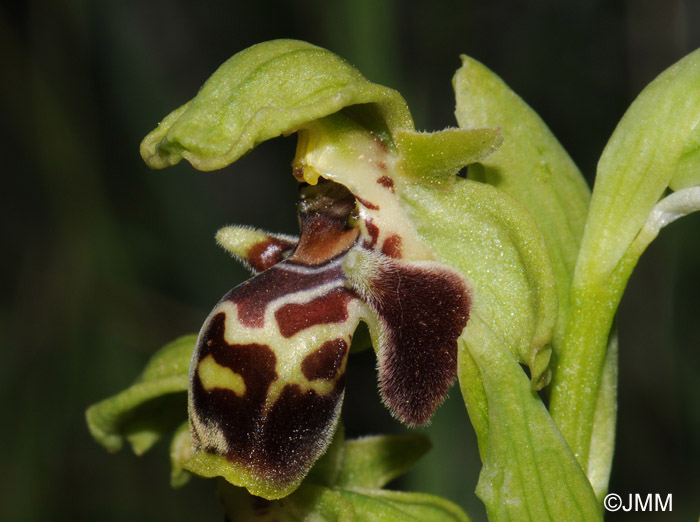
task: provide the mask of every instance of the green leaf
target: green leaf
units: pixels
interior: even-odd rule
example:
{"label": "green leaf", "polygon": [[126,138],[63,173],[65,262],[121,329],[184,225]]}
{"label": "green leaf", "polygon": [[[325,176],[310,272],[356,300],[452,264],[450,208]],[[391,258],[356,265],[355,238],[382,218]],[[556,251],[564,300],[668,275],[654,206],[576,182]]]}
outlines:
{"label": "green leaf", "polygon": [[192,453],[192,443],[189,422],[183,422],[177,429],[171,441],[170,448],[171,475],[170,482],[172,488],[179,488],[186,484],[192,475],[184,469],[183,464],[186,460],[190,458]]}
{"label": "green leaf", "polygon": [[469,522],[468,516],[456,505],[444,499],[429,494],[383,490],[352,488],[354,489],[341,489],[337,492],[352,505],[355,515],[355,520],[390,521],[423,522]]}
{"label": "green leaf", "polygon": [[344,448],[344,456],[340,473],[335,483],[336,487],[354,487],[375,489],[382,487],[395,478],[403,474],[421,457],[430,449],[430,443],[426,436],[418,434],[402,434],[365,437],[358,439],[346,441]]}
{"label": "green leaf", "polygon": [[336,435],[326,455],[318,461],[303,483],[291,495],[269,501],[250,495],[244,488],[234,487],[224,481],[220,481],[220,493],[229,520],[241,521],[274,520],[285,521],[312,520],[336,521],[374,520],[381,521],[455,521],[468,522],[468,518],[460,508],[448,501],[432,495],[391,491],[379,489],[383,485],[403,473],[429,449],[429,443],[424,436],[412,434],[368,437],[344,442],[342,428]]}
{"label": "green leaf", "polygon": [[219,480],[219,497],[223,504],[227,520],[242,522],[260,521],[297,522],[302,520],[332,522],[353,522],[357,520],[352,504],[338,492],[328,488],[311,484],[303,484],[292,494],[282,499],[269,501],[250,495],[245,489],[233,486],[223,480]]}
{"label": "green leaf", "polygon": [[167,397],[187,391],[189,366],[197,335],[188,335],[175,340],[164,347],[153,356],[142,373],[133,385],[119,394],[93,405],[86,412],[87,423],[92,436],[109,451],[115,451],[121,448],[125,437],[128,437],[135,452],[141,454],[151,447],[161,436],[181,422],[186,413],[186,404],[184,394],[180,397]]}
{"label": "green leaf", "polygon": [[500,126],[504,138],[502,146],[496,152],[470,168],[469,177],[492,184],[516,199],[528,209],[540,228],[549,252],[557,285],[559,304],[558,320],[552,344],[556,352],[559,348],[569,309],[569,291],[584,226],[590,194],[587,184],[569,156],[539,116],[498,77],[481,63],[463,55],[462,63],[453,80],[457,103],[456,114],[457,120],[461,128]]}
{"label": "green leaf", "polygon": [[404,208],[414,224],[419,235],[439,260],[460,271],[472,287],[472,309],[469,314],[482,320],[516,356],[519,361],[530,366],[535,388],[546,384],[548,375],[549,343],[556,318],[557,304],[556,287],[547,248],[536,224],[525,208],[501,191],[489,185],[455,177],[453,183],[445,187],[424,183],[401,183],[398,190]]}
{"label": "green leaf", "polygon": [[294,520],[320,520],[334,522],[356,521],[357,519],[354,507],[339,491],[309,484],[304,484],[294,494],[280,502],[284,509],[294,515]]}
{"label": "green leaf", "polygon": [[[691,171],[698,162],[698,125],[700,121],[700,49],[684,58],[657,77],[638,97],[623,117],[609,141],[599,162],[597,176],[572,285],[570,313],[562,353],[552,386],[550,411],[583,467],[588,470],[596,408],[598,403],[608,340],[615,313],[628,279],[642,252],[664,224],[698,207],[696,191],[687,185],[700,181],[700,175]],[[677,194],[661,199],[671,186],[682,187]]]}
{"label": "green leaf", "polygon": [[333,53],[304,42],[292,40],[275,40],[253,46],[235,55],[221,66],[204,84],[195,98],[169,115],[141,143],[141,156],[151,168],[162,168],[175,164],[184,158],[201,171],[219,169],[235,161],[265,140],[294,131],[303,124],[336,112],[345,107],[358,104],[370,104],[390,133],[399,128],[413,129],[412,119],[403,98],[395,91],[369,82],[355,68]]}
{"label": "green leaf", "polygon": [[487,434],[479,440],[483,465],[476,493],[486,506],[490,521],[511,520],[602,520],[602,515],[591,486],[539,397],[532,389],[525,374],[517,361],[485,323],[478,318],[472,318],[464,340],[467,349],[460,352],[460,383],[464,389],[464,365],[472,364],[479,373],[485,399]]}

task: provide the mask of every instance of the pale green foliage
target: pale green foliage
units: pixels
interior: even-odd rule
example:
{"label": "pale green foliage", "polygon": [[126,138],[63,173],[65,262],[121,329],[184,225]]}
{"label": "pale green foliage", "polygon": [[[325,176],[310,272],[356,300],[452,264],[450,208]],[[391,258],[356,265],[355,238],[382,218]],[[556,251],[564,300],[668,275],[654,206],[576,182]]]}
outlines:
{"label": "pale green foliage", "polygon": [[[643,91],[625,114],[607,145],[600,160],[582,243],[570,292],[572,307],[569,314],[559,367],[554,377],[550,407],[552,414],[584,469],[590,474],[601,475],[600,465],[609,468],[610,464],[601,462],[598,455],[592,454],[591,447],[600,417],[596,410],[598,402],[611,402],[601,396],[614,394],[614,384],[602,380],[613,359],[605,357],[615,313],[628,279],[640,255],[662,226],[678,216],[698,208],[697,193],[686,185],[700,181],[700,165],[697,160],[698,126],[700,119],[700,51],[696,51],[666,70]],[[663,199],[665,192],[677,182],[686,189]],[[605,489],[601,486],[597,492],[600,496]]]}
{"label": "pale green foliage", "polygon": [[186,391],[188,384],[187,376],[192,352],[196,341],[196,335],[188,335],[171,342],[154,355],[133,385],[115,396],[89,407],[86,414],[88,426],[93,437],[108,450],[115,451],[121,448],[125,437],[129,440],[134,451],[138,454],[144,453],[162,436],[164,431],[175,426],[182,420],[183,412],[177,412],[186,404],[183,397],[175,397],[175,424],[173,424],[172,408],[167,408],[162,404],[153,404],[158,399]]}

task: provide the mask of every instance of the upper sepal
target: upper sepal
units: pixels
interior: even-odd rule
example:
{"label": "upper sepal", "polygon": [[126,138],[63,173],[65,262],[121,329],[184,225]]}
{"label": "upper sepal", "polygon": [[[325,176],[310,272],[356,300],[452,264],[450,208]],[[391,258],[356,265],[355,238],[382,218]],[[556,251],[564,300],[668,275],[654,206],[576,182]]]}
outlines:
{"label": "upper sepal", "polygon": [[294,131],[303,124],[334,113],[348,106],[360,104],[372,104],[377,119],[390,133],[399,128],[413,129],[412,119],[405,102],[397,92],[370,82],[348,63],[333,53],[305,42],[293,40],[275,40],[256,45],[238,53],[222,65],[207,81],[193,99],[170,114],[141,143],[141,156],[151,168],[162,168],[178,163],[183,157],[199,170],[215,170],[232,163],[265,140]]}

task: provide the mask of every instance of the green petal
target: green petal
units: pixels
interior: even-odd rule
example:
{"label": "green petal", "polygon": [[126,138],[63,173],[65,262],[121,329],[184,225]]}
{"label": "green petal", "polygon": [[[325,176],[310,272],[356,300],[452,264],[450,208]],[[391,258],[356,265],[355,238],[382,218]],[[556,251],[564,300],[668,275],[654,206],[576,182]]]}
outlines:
{"label": "green petal", "polygon": [[540,387],[546,380],[549,351],[548,345],[556,318],[557,302],[556,287],[546,246],[537,226],[530,215],[522,206],[502,192],[486,184],[456,178],[450,187],[441,187],[420,183],[401,183],[399,192],[403,205],[418,233],[439,261],[446,263],[462,273],[472,287],[472,309],[469,314],[482,320],[506,346],[513,351],[519,361],[530,366],[534,385]]}
{"label": "green petal", "polygon": [[187,391],[189,366],[197,335],[188,335],[171,342],[153,356],[134,385],[114,396],[91,406],[86,413],[87,423],[93,437],[108,450],[115,451],[121,448],[124,438],[128,437],[136,454],[142,454],[167,431],[175,427],[186,415],[186,402],[184,394],[180,397],[167,397],[173,394]]}
{"label": "green petal", "polygon": [[366,437],[345,442],[343,463],[340,473],[335,483],[337,487],[355,487],[375,489],[382,487],[395,478],[403,474],[421,457],[430,449],[430,443],[426,436],[418,434],[403,434]]}
{"label": "green petal", "polygon": [[457,103],[456,116],[461,128],[500,126],[504,137],[503,144],[496,152],[470,168],[470,177],[482,179],[509,194],[526,207],[539,226],[550,254],[558,291],[559,315],[553,346],[558,350],[569,306],[569,290],[584,226],[590,194],[587,184],[569,156],[539,116],[497,76],[481,63],[462,55],[463,65],[457,72],[453,80]]}
{"label": "green petal", "polygon": [[461,168],[484,158],[494,152],[503,143],[503,137],[499,128],[450,129],[431,133],[423,132],[403,131],[396,132],[396,144],[401,158],[399,166],[403,173],[423,177],[435,182],[446,180],[455,175]]}
{"label": "green petal", "polygon": [[331,52],[301,41],[289,40],[275,40],[253,46],[235,55],[221,66],[204,84],[195,98],[169,115],[141,143],[141,156],[151,168],[162,168],[175,164],[184,158],[201,171],[219,169],[233,162],[265,140],[294,131],[301,125],[336,112],[345,107],[358,104],[373,104],[379,118],[389,131],[400,128],[413,129],[412,119],[403,98],[396,91],[368,82],[355,68]]}

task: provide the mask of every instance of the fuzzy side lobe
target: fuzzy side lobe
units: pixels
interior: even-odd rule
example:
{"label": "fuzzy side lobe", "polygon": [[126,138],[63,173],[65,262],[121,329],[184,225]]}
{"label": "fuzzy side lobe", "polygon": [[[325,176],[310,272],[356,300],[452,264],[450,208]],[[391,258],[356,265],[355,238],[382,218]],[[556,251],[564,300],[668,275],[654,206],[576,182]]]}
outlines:
{"label": "fuzzy side lobe", "polygon": [[426,423],[443,400],[457,373],[457,341],[469,318],[470,296],[464,279],[454,270],[434,262],[408,262],[365,252],[362,273],[349,277],[365,301],[376,315],[382,333],[377,351],[379,360],[380,386],[384,402],[396,417],[410,425],[421,425]]}
{"label": "fuzzy side lobe", "polygon": [[217,232],[216,239],[219,244],[254,273],[259,273],[282,261],[290,255],[298,243],[298,238],[281,234],[272,234],[246,226],[233,225],[222,228]]}

